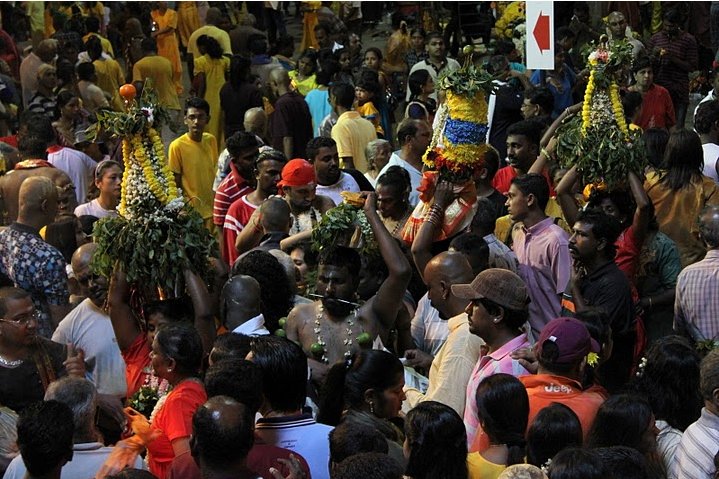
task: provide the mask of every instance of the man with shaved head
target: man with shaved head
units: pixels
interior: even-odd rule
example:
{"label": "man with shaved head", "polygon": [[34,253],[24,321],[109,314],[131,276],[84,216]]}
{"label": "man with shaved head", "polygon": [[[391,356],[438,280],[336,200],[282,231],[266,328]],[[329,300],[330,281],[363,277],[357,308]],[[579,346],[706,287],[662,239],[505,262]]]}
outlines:
{"label": "man with shaved head", "polygon": [[283,152],[288,159],[299,158],[305,158],[306,146],[309,140],[313,138],[312,129],[312,120],[308,105],[300,94],[290,88],[290,79],[287,71],[282,68],[276,68],[270,71],[269,80],[269,85],[276,97],[275,110],[270,117],[269,128],[269,140],[272,147]]}
{"label": "man with shaved head", "polygon": [[632,47],[632,55],[634,59],[638,58],[644,51],[644,46],[641,41],[638,40],[632,36],[627,36],[627,30],[628,24],[623,13],[618,11],[613,11],[607,17],[607,31],[609,34],[610,42],[619,41],[627,41]]}
{"label": "man with shaved head", "polygon": [[415,388],[405,387],[406,400],[403,408],[409,411],[422,401],[437,401],[453,408],[460,416],[464,413],[466,390],[473,368],[479,357],[482,340],[470,333],[468,318],[465,311],[469,302],[454,295],[451,289],[451,285],[470,283],[473,278],[472,269],[465,255],[458,252],[443,252],[432,258],[424,269],[424,279],[428,288],[428,294],[431,305],[439,311],[439,315],[442,320],[448,321],[449,335],[432,362],[429,374],[429,386],[425,395]]}
{"label": "man with shaved head", "polygon": [[56,326],[69,310],[69,295],[67,286],[66,263],[61,252],[41,239],[38,230],[54,221],[58,207],[58,192],[53,181],[45,177],[35,176],[24,180],[19,189],[19,211],[17,220],[0,233],[0,272],[12,281],[15,286],[30,292],[35,307],[40,314],[38,322],[38,333],[49,339]]}
{"label": "man with shaved head", "polygon": [[229,279],[223,287],[220,300],[220,314],[222,323],[231,332],[250,336],[265,335],[270,334],[265,325],[264,317],[261,312],[260,285],[253,277],[244,275],[236,275]]}

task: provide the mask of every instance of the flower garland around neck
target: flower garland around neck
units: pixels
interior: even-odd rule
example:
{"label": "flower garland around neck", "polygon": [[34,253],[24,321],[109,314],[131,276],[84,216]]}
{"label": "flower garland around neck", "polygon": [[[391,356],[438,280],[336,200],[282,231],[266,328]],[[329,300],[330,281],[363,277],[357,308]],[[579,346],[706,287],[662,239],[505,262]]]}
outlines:
{"label": "flower garland around neck", "polygon": [[[358,308],[354,308],[346,320],[346,335],[343,343],[346,348],[343,357],[345,360],[351,357],[352,353],[352,346],[355,339],[362,348],[371,346],[372,342],[369,334],[363,331],[357,337],[353,339],[353,327],[357,320]],[[317,341],[311,345],[311,353],[316,359],[326,364],[330,364],[327,356],[326,343],[322,335],[322,320],[324,316],[324,307],[320,302],[314,323],[315,325],[314,331],[317,336]]]}

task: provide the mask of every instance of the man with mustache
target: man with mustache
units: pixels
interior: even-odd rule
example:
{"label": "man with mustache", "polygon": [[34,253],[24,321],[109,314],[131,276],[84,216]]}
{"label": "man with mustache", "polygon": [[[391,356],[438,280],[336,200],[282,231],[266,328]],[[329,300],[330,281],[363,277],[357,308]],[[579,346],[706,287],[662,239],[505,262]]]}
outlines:
{"label": "man with mustache", "polygon": [[[343,200],[341,195],[341,191],[355,192],[371,190],[371,185],[360,185],[353,174],[343,169],[340,169],[340,162],[336,143],[333,139],[324,137],[316,137],[309,141],[306,148],[307,160],[314,165],[317,182],[317,193],[331,198],[338,206]],[[366,179],[360,172],[359,177]]]}
{"label": "man with mustache", "polygon": [[539,154],[540,150],[540,141],[543,128],[542,124],[535,120],[524,120],[513,124],[507,130],[506,148],[508,165],[498,170],[492,181],[492,186],[501,193],[506,195],[509,189],[511,182],[515,177],[523,175],[527,173]]}

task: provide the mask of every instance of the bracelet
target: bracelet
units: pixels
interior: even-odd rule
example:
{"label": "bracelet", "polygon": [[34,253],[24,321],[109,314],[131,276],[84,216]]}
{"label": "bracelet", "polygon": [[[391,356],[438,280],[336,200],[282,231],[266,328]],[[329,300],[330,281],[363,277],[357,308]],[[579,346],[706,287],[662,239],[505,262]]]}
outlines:
{"label": "bracelet", "polygon": [[548,160],[554,161],[554,159],[545,148],[541,148],[540,150],[540,154],[546,156],[544,157]]}

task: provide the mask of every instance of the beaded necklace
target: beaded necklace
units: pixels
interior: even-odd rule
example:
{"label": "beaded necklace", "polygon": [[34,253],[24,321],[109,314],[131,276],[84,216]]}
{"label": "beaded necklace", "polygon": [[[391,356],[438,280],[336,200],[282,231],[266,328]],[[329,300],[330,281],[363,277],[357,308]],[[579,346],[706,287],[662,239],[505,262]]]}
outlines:
{"label": "beaded necklace", "polygon": [[11,369],[16,368],[22,364],[23,364],[24,360],[23,359],[9,360],[4,357],[5,356],[0,355],[0,366]]}
{"label": "beaded necklace", "polygon": [[[322,336],[322,332],[321,321],[324,316],[324,306],[320,303],[318,307],[318,311],[314,322],[315,326],[314,331],[317,335],[317,341],[312,345],[313,353],[319,356],[319,348],[316,349],[315,345],[318,345],[323,349],[320,360],[327,365],[329,362],[326,349],[326,343]],[[344,354],[344,358],[346,359],[350,357],[352,353],[353,335],[353,327],[357,318],[357,307],[348,316],[346,331],[346,336],[343,343],[347,348]]]}

